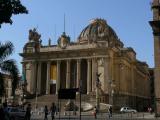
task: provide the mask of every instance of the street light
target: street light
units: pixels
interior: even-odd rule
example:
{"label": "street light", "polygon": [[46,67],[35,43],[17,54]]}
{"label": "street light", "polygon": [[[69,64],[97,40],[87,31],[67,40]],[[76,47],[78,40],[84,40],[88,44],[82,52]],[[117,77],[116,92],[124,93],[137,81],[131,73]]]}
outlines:
{"label": "street light", "polygon": [[96,82],[96,105],[98,112],[100,107],[99,94],[99,90],[101,86],[101,84],[99,78],[101,74],[101,73],[98,74],[97,72],[96,77],[97,77]]}
{"label": "street light", "polygon": [[24,99],[26,95],[25,94],[25,89],[27,85],[26,79],[22,84],[22,105],[24,103]]}
{"label": "street light", "polygon": [[36,83],[36,90],[35,88],[36,92],[35,90],[36,94],[35,105],[35,110],[37,107],[37,103],[38,91],[38,84],[37,86],[38,80],[38,61],[37,60],[35,61],[36,65],[36,74],[35,72],[36,78],[35,77]]}
{"label": "street light", "polygon": [[26,75],[24,69],[25,68],[24,66],[22,73],[22,80],[21,84],[22,90],[22,105],[24,102],[24,97],[26,97],[25,93],[24,95],[27,84]]}
{"label": "street light", "polygon": [[137,109],[137,90],[138,89],[134,88],[134,94],[135,98],[134,105],[135,109]]}
{"label": "street light", "polygon": [[80,80],[79,83],[79,94],[80,104],[80,108],[79,113],[80,111],[80,117],[79,115],[80,119],[81,120],[81,90],[82,84],[82,80]]}

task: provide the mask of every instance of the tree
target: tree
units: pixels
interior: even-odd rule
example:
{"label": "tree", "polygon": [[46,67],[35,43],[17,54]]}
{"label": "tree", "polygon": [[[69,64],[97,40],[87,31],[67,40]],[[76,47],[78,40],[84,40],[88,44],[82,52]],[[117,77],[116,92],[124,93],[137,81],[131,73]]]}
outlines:
{"label": "tree", "polygon": [[3,45],[0,41],[0,95],[3,96],[5,91],[4,88],[4,74],[7,74],[11,76],[12,82],[12,95],[15,96],[15,92],[19,79],[19,71],[17,66],[15,60],[11,59],[7,59],[13,52],[14,48],[13,44],[11,42],[7,42],[4,44]]}
{"label": "tree", "polygon": [[26,13],[27,15],[28,11],[25,6],[22,5],[20,1],[21,0],[0,0],[0,26],[1,28],[1,24],[5,23],[9,23],[12,24],[12,22],[11,18],[14,13],[14,15],[18,14],[21,14]]}

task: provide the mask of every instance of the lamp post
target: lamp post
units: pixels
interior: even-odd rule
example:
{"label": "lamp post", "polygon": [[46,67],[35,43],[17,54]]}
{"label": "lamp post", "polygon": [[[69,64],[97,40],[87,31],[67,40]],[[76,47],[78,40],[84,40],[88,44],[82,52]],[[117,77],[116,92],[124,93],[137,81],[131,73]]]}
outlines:
{"label": "lamp post", "polygon": [[35,110],[37,107],[37,102],[38,90],[38,84],[37,86],[38,80],[38,61],[36,60],[35,64],[36,62],[36,74],[35,72],[36,78],[35,77],[36,83],[36,90],[35,88],[36,92],[35,90],[36,94],[35,105]]}
{"label": "lamp post", "polygon": [[80,105],[80,110],[79,108],[80,116],[79,115],[80,119],[81,120],[81,90],[82,80],[80,80],[79,83],[79,93]]}
{"label": "lamp post", "polygon": [[96,91],[96,107],[98,111],[100,107],[99,103],[100,105],[99,96],[99,88],[97,86]]}
{"label": "lamp post", "polygon": [[22,78],[21,86],[22,88],[22,104],[24,104],[24,97],[26,96],[25,93],[24,95],[27,84],[26,76],[25,71],[25,67],[23,65]]}
{"label": "lamp post", "polygon": [[22,84],[22,104],[24,104],[24,97],[26,96],[25,93],[25,89],[27,85],[27,81],[25,80]]}
{"label": "lamp post", "polygon": [[99,90],[101,86],[101,84],[99,78],[101,74],[101,73],[98,74],[97,72],[96,77],[97,77],[96,82],[96,107],[99,112],[100,104],[99,98],[100,100],[99,95]]}
{"label": "lamp post", "polygon": [[135,103],[135,109],[137,109],[137,91],[135,87],[134,89],[135,100],[134,105]]}

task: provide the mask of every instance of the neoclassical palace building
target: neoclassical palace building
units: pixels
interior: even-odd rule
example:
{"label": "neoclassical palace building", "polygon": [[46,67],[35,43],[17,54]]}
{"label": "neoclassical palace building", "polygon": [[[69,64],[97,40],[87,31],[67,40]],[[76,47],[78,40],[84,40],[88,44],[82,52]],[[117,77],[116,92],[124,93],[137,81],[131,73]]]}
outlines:
{"label": "neoclassical palace building", "polygon": [[133,48],[129,47],[125,47],[122,41],[118,37],[115,32],[107,23],[104,19],[94,19],[90,21],[88,26],[84,28],[75,42],[71,41],[69,36],[67,36],[65,32],[61,35],[57,41],[57,45],[52,45],[50,38],[48,41],[48,45],[42,45],[41,35],[34,29],[29,31],[29,39],[25,45],[23,49],[23,53],[19,53],[23,58],[22,62],[23,66],[23,70],[26,76],[27,84],[28,82],[27,89],[31,94],[35,94],[37,92],[42,95],[45,94],[57,94],[60,88],[78,88],[81,84],[81,93],[86,95],[91,96],[96,99],[96,90],[97,74],[100,74],[99,78],[100,86],[99,88],[100,102],[111,103],[117,106],[124,106],[126,105],[139,108],[140,109],[144,109],[144,105],[145,106],[149,104],[150,96],[150,81],[149,76],[148,65],[144,62],[137,60],[136,53]]}

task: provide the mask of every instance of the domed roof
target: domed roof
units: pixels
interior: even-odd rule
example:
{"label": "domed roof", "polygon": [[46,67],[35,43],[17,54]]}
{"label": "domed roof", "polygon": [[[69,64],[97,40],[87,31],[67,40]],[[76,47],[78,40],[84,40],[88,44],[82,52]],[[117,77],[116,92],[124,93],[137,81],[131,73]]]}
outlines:
{"label": "domed roof", "polygon": [[104,19],[93,19],[87,27],[83,29],[78,38],[78,42],[83,43],[87,43],[102,41],[106,41],[117,40],[118,38],[116,34],[112,28],[108,25]]}

